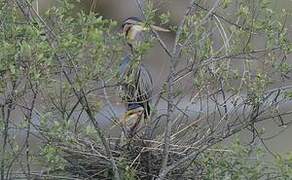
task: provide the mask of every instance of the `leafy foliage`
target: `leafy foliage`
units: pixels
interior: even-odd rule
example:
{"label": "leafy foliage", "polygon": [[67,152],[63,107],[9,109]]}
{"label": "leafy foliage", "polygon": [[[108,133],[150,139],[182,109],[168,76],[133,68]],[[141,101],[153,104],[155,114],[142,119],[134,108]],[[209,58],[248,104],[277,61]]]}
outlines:
{"label": "leafy foliage", "polygon": [[268,160],[267,156],[267,152],[260,148],[256,148],[252,149],[248,147],[241,145],[238,140],[229,148],[231,149],[224,150],[221,148],[216,149],[212,149],[202,154],[198,161],[195,161],[194,164],[199,164],[206,171],[202,172],[202,179],[259,179],[289,179],[291,176],[291,172],[285,171],[281,165],[286,166],[288,165],[289,157],[285,157],[278,156],[278,158],[283,160],[279,165],[279,161],[272,162]]}
{"label": "leafy foliage", "polygon": [[[134,57],[132,68],[138,67],[145,55],[153,46],[153,42],[157,41],[168,55],[169,75],[156,93],[159,97],[149,120],[144,119],[142,131],[133,136],[127,136],[121,122],[122,117],[116,117],[113,106],[121,80],[118,76],[120,60],[125,53],[125,40],[122,34],[118,33],[118,23],[94,13],[78,9],[81,2],[72,0],[60,0],[44,14],[39,14],[33,8],[30,1],[18,0],[11,2],[0,0],[0,113],[1,146],[0,151],[0,179],[17,178],[23,174],[27,179],[49,177],[60,175],[76,178],[102,178],[139,179],[160,178],[179,179],[184,178],[215,179],[292,179],[292,159],[290,154],[285,158],[279,155],[271,163],[264,160],[267,153],[259,148],[251,149],[237,142],[226,149],[218,146],[219,143],[244,130],[248,130],[256,138],[262,141],[262,133],[258,132],[256,124],[265,121],[280,122],[282,129],[290,126],[291,120],[282,118],[291,111],[282,111],[282,107],[291,101],[291,86],[287,82],[291,72],[288,56],[291,52],[291,44],[288,36],[289,32],[286,20],[291,15],[285,9],[280,14],[274,10],[270,0],[236,1],[226,0],[215,3],[193,1],[179,25],[170,25],[173,15],[168,11],[161,14],[154,1],[145,1],[142,11],[146,33],[146,40],[133,49]],[[165,43],[151,28],[158,16],[160,21],[164,26],[169,25],[176,35],[173,46]],[[111,121],[110,128],[100,122],[100,114]],[[46,173],[34,173],[40,163]],[[134,77],[128,77],[123,80],[128,83],[133,81]],[[183,107],[179,106],[182,99],[188,99]],[[110,109],[110,115],[104,115],[106,106]],[[35,148],[34,140],[40,145]],[[116,129],[115,125],[119,127],[123,133]],[[160,103],[162,108],[156,106]]]}

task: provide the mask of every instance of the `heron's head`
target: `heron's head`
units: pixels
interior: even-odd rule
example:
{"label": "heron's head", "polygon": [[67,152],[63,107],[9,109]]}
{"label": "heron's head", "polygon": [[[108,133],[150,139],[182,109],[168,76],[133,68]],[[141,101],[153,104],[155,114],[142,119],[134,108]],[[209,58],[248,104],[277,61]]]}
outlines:
{"label": "heron's head", "polygon": [[[123,21],[122,26],[123,33],[127,40],[129,44],[132,44],[133,41],[137,40],[138,36],[141,32],[147,31],[149,29],[149,25],[147,28],[145,25],[142,20],[137,17],[129,17]],[[150,29],[151,28],[156,31],[167,32],[169,32],[169,30],[155,25],[150,25]]]}
{"label": "heron's head", "polygon": [[126,114],[128,115],[126,116],[139,116],[143,114],[144,110],[144,108],[140,106],[141,107],[138,107],[133,109],[129,109]]}
{"label": "heron's head", "polygon": [[132,30],[136,27],[136,29],[140,29],[140,31],[143,31],[143,24],[141,20],[137,17],[130,17],[126,19],[125,19],[122,24],[122,29],[125,36],[127,37],[131,31]]}
{"label": "heron's head", "polygon": [[128,106],[127,110],[128,110],[126,114],[130,116],[134,114],[136,115],[140,115],[144,112],[144,108],[139,104],[135,103],[129,103]]}
{"label": "heron's head", "polygon": [[131,125],[135,124],[138,119],[141,118],[144,112],[144,108],[140,106],[138,107],[137,105],[137,107],[132,109],[128,109],[126,113],[124,114],[124,118],[122,122],[125,124]]}

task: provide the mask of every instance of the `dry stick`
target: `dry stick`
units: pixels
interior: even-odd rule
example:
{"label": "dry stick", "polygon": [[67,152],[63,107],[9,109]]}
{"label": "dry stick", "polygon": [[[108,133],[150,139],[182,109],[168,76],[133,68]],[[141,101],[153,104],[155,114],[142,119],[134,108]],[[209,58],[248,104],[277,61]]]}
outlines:
{"label": "dry stick", "polygon": [[[170,117],[173,113],[173,90],[174,72],[175,70],[173,60],[173,56],[168,49],[165,44],[161,39],[158,34],[158,33],[152,30],[152,31],[162,47],[165,51],[170,57],[171,61],[170,60],[171,68],[168,80],[167,79],[168,91],[168,100],[167,117],[167,121],[165,130],[164,135],[165,133],[164,144],[164,148],[162,162],[161,169],[165,169],[163,168],[167,166],[168,157],[169,153],[170,136],[171,126],[172,124],[170,123],[171,117]],[[137,3],[140,10],[144,17],[145,17],[142,4],[140,0],[136,0]],[[175,51],[176,51],[175,47],[174,50]]]}
{"label": "dry stick", "polygon": [[[162,164],[162,170],[167,164],[169,152],[170,134],[172,123],[170,123],[171,117],[170,117],[173,113],[173,89],[174,75],[175,69],[173,61],[173,55],[168,49],[165,43],[163,42],[158,33],[151,28],[151,30],[154,34],[156,38],[159,42],[161,46],[164,50],[169,56],[171,60],[170,59],[171,68],[168,80],[167,79],[168,91],[168,99],[167,122],[165,130],[164,150],[163,155]],[[138,3],[138,8],[139,8],[141,12],[145,19],[144,8],[143,10],[144,1],[136,0],[137,5]],[[176,51],[176,49],[173,50]]]}
{"label": "dry stick", "polygon": [[[180,165],[192,159],[194,159],[202,152],[206,150],[213,145],[217,143],[222,141],[228,137],[229,137],[234,134],[237,133],[248,126],[249,126],[248,122],[247,124],[240,127],[236,129],[235,129],[228,134],[227,133],[224,137],[215,139],[214,140],[212,143],[206,143],[200,147],[198,147],[198,151],[195,151],[183,158],[170,165],[166,167],[165,172],[166,174]],[[164,178],[160,178],[161,180]]]}
{"label": "dry stick", "polygon": [[[208,9],[208,13],[202,18],[198,24],[193,24],[196,26],[201,26],[206,23],[208,18],[213,14],[215,9],[218,7],[220,0],[218,0],[214,3],[213,7],[209,10]],[[193,5],[196,5],[195,1],[192,1],[185,14],[183,17],[183,20],[180,22],[183,23],[179,25],[179,28],[177,32],[179,33],[179,35],[182,33],[183,27],[187,16],[189,16],[195,6]],[[184,43],[177,48],[176,46],[173,47],[178,49],[176,49],[176,53],[175,51],[177,57],[176,58],[178,57],[186,43],[189,41],[192,36],[193,36],[194,32],[192,31],[188,36]],[[176,38],[175,40],[176,42],[174,43],[178,45],[179,38]],[[177,65],[177,62],[174,64]],[[178,37],[177,34],[176,37]]]}
{"label": "dry stick", "polygon": [[[11,92],[8,98],[6,99],[5,99],[3,104],[0,104],[1,112],[0,118],[1,116],[4,123],[4,128],[1,135],[3,136],[3,141],[2,146],[0,160],[1,158],[0,165],[0,176],[1,180],[8,179],[6,178],[5,177],[5,162],[6,156],[5,158],[6,153],[6,149],[9,142],[9,135],[8,131],[9,129],[9,125],[10,117],[12,109],[14,102],[13,101],[14,92],[16,88],[16,84],[14,84],[13,83]],[[8,4],[8,2],[6,2],[4,6],[8,5],[10,9],[10,7]],[[1,21],[1,24],[4,23],[4,19],[2,23]],[[4,107],[7,105],[7,108]],[[6,113],[5,111],[6,108]]]}
{"label": "dry stick", "polygon": [[[168,91],[168,100],[167,117],[166,126],[164,134],[165,134],[164,139],[164,146],[162,162],[161,168],[158,179],[163,178],[167,175],[164,173],[167,166],[168,159],[169,153],[169,146],[171,137],[171,133],[172,123],[171,124],[172,116],[173,112],[174,96],[173,97],[174,91],[173,87],[175,80],[175,68],[176,60],[178,56],[177,50],[180,37],[181,34],[187,17],[191,12],[193,8],[193,4],[196,0],[192,0],[189,8],[187,9],[183,18],[176,33],[176,37],[172,53],[169,51],[165,44],[159,36],[158,33],[153,30],[152,31],[157,39],[164,50],[170,57],[170,73],[167,81]],[[137,3],[139,8],[143,15],[144,16],[142,5],[143,4],[139,1],[141,0],[136,0]]]}
{"label": "dry stick", "polygon": [[[26,144],[25,146],[25,143],[24,143],[20,150],[17,152],[16,153],[13,149],[12,151],[13,155],[13,158],[7,166],[6,178],[4,179],[9,179],[10,176],[10,178],[13,176],[11,175],[13,171],[12,172],[12,167],[14,163],[19,157],[22,153],[22,152],[25,148]],[[26,177],[27,179],[27,174],[24,169],[21,161],[20,164],[21,168],[23,171],[22,175],[23,173]],[[11,143],[10,146],[12,147]]]}
{"label": "dry stick", "polygon": [[[103,145],[112,165],[112,169],[114,173],[114,178],[118,180],[121,180],[118,170],[117,166],[113,157],[111,151],[108,140],[106,138],[94,116],[91,111],[86,98],[86,95],[82,88],[79,93],[75,87],[74,89],[73,83],[65,70],[62,70],[63,73],[66,79],[71,86],[72,89],[77,98],[80,99],[80,103],[84,108],[89,118],[94,126],[97,133],[101,140]],[[16,0],[18,6],[22,12],[26,17],[27,21],[31,22],[33,20],[31,16],[27,16],[25,15],[27,11],[31,14],[33,13],[35,14],[38,21],[43,25],[45,30],[46,30],[46,35],[51,38],[51,42],[49,42],[52,47],[52,48],[56,48],[56,44],[58,44],[58,41],[56,37],[51,29],[39,15],[30,5],[27,1],[28,0]],[[60,57],[56,54],[57,59],[60,64],[62,65],[62,61]],[[69,60],[70,60],[67,53],[65,57]]]}
{"label": "dry stick", "polygon": [[109,107],[111,114],[111,115],[114,119],[118,119],[118,118],[114,110],[114,106],[113,108],[111,101],[110,103],[109,97],[106,91],[106,84],[104,80],[102,79],[101,81],[102,83],[103,88],[104,86],[103,91],[104,97],[106,101],[106,103]]}
{"label": "dry stick", "polygon": [[30,87],[32,92],[33,92],[33,96],[32,100],[31,105],[29,108],[29,112],[28,115],[25,115],[27,120],[27,129],[25,142],[26,146],[26,162],[27,174],[27,178],[30,179],[31,179],[31,170],[29,162],[29,158],[30,150],[29,142],[31,131],[30,133],[31,127],[32,113],[35,106],[35,102],[37,97],[38,92],[36,91],[35,90],[31,81],[29,80]]}
{"label": "dry stick", "polygon": [[0,174],[1,180],[5,180],[4,179],[5,174],[4,176],[5,161],[5,157],[7,141],[8,135],[8,123],[9,123],[5,117],[5,105],[1,104],[1,108],[2,116],[1,114],[3,121],[5,118],[4,124],[4,128],[2,132],[3,140],[1,156],[1,163],[0,170],[1,170]]}
{"label": "dry stick", "polygon": [[173,87],[175,79],[175,66],[178,55],[177,50],[180,37],[182,33],[183,27],[185,23],[187,17],[191,12],[193,8],[193,5],[192,5],[195,1],[196,0],[192,0],[190,3],[190,7],[186,10],[185,14],[177,30],[174,44],[171,58],[170,63],[170,72],[169,77],[167,82],[168,86],[168,99],[167,118],[165,132],[164,138],[164,142],[163,155],[161,168],[159,174],[159,178],[156,179],[164,179],[168,172],[166,172],[168,159],[169,159],[170,144],[171,138],[172,119],[173,113],[174,89]]}
{"label": "dry stick", "polygon": [[[8,134],[9,122],[11,117],[11,113],[13,109],[14,100],[13,99],[15,94],[14,94],[16,87],[14,86],[16,86],[14,83],[11,92],[11,93],[7,99],[6,98],[4,103],[0,105],[1,109],[2,116],[4,123],[4,129],[2,134],[3,138],[2,150],[1,155],[1,172],[0,174],[1,180],[4,180],[5,166],[5,157],[7,145],[9,140],[9,132]],[[5,113],[5,105],[7,105],[7,109]]]}
{"label": "dry stick", "polygon": [[192,64],[180,69],[175,75],[177,77],[175,80],[175,82],[177,82],[182,79],[186,77],[191,74],[191,72],[195,71],[211,63],[216,62],[223,61],[223,60],[232,58],[236,59],[244,59],[242,60],[249,59],[248,55],[249,56],[251,56],[253,54],[255,55],[259,53],[265,53],[268,51],[266,50],[275,51],[280,49],[280,47],[274,47],[276,48],[268,49],[261,49],[248,52],[242,52],[229,55],[220,56],[214,57],[209,57],[205,59],[202,59],[200,63],[196,66],[195,66]]}
{"label": "dry stick", "polygon": [[[227,23],[236,27],[237,28],[241,29],[245,31],[248,31],[249,33],[250,29],[250,28],[242,26],[239,24],[231,21],[225,18],[225,17],[218,14],[214,12],[213,12],[209,15],[214,16],[215,16],[220,19],[221,19]],[[209,11],[208,9],[200,5],[199,3],[195,2],[192,4],[194,5],[201,9],[205,11]]]}
{"label": "dry stick", "polygon": [[[158,41],[160,45],[170,58],[171,56],[172,58],[172,55],[170,51],[167,47],[165,43],[161,38],[159,34],[150,26],[151,27],[149,27],[151,31],[154,35],[155,37]],[[144,5],[144,1],[143,0],[139,1],[141,0],[136,0],[137,5],[143,16],[145,19],[144,9],[143,11],[144,7],[143,9]]]}
{"label": "dry stick", "polygon": [[[195,0],[191,0],[190,5],[187,9],[176,33],[176,36],[173,49],[172,56],[170,63],[171,63],[170,72],[168,82],[168,110],[167,115],[168,113],[165,132],[165,137],[164,142],[165,140],[164,148],[162,164],[159,174],[159,178],[157,179],[164,179],[168,172],[169,172],[167,164],[168,160],[169,152],[169,146],[171,138],[171,131],[172,125],[171,120],[171,116],[173,113],[173,85],[175,81],[175,67],[177,59],[177,58],[179,54],[177,51],[180,38],[187,16],[191,13],[193,8],[194,8],[193,4],[195,3]],[[209,16],[217,7],[220,1],[221,0],[217,0],[211,9],[203,19],[202,21],[206,21]]]}
{"label": "dry stick", "polygon": [[[232,135],[239,132],[243,129],[248,128],[246,127],[250,126],[250,123],[246,123],[241,126],[237,128],[234,129],[227,134],[221,138],[215,139],[214,140],[212,143],[203,145],[202,147],[198,148],[198,150],[197,152],[195,151],[190,154],[187,156],[181,159],[167,167],[166,172],[168,172],[172,170],[182,164],[195,158],[202,152],[207,148],[213,145],[214,144],[219,142],[226,138],[231,136]],[[247,120],[247,118],[245,122],[249,122]],[[237,124],[233,125],[236,126],[236,125]],[[254,121],[257,122],[259,121]],[[264,118],[263,120],[265,120]]]}
{"label": "dry stick", "polygon": [[95,11],[96,6],[97,4],[97,0],[91,0],[90,13]]}

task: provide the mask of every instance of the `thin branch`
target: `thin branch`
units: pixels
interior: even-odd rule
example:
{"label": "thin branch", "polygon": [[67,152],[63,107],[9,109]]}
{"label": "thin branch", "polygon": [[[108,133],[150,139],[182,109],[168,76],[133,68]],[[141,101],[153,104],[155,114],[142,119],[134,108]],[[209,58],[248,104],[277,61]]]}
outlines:
{"label": "thin branch", "polygon": [[[81,99],[81,104],[84,108],[98,135],[99,136],[109,158],[112,165],[112,171],[113,169],[115,179],[119,180],[121,178],[120,177],[117,166],[111,152],[108,140],[105,137],[104,132],[102,132],[102,129],[96,120],[91,110],[87,101],[86,96],[82,88],[79,92],[75,89],[74,85],[66,71],[62,69],[64,75],[69,84],[70,84],[71,88],[78,99]],[[36,19],[43,25],[46,30],[46,33],[49,33],[48,36],[52,35],[50,45],[51,43],[52,48],[57,48],[56,45],[57,43],[58,45],[58,41],[54,35],[53,31],[51,29],[39,15],[31,6],[27,1],[28,0],[16,0],[17,3],[19,7],[25,16],[25,11],[29,11],[31,15],[32,13],[36,15]],[[57,59],[61,66],[63,64],[62,62],[62,58],[60,57],[56,54]],[[26,16],[28,22],[34,21],[32,17],[30,17]],[[70,56],[66,53],[66,57],[69,61],[71,60]]]}

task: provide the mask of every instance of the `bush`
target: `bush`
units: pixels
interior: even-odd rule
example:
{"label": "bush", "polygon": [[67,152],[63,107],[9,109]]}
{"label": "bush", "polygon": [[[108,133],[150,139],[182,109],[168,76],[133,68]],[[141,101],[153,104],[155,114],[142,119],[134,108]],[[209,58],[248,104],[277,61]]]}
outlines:
{"label": "bush", "polygon": [[[107,117],[113,124],[103,125],[96,115],[102,113],[105,107],[110,107],[114,111],[112,104],[121,81],[118,75],[120,61],[125,51],[123,34],[117,33],[118,23],[91,12],[88,13],[75,7],[77,2],[68,0],[60,1],[43,15],[38,14],[29,1],[25,0],[6,1],[0,0],[0,48],[0,106],[1,152],[0,159],[1,179],[27,178],[60,179],[80,178],[111,179],[292,179],[292,164],[291,155],[286,158],[276,154],[274,162],[266,162],[263,157],[268,152],[261,152],[260,148],[248,148],[237,142],[228,148],[216,147],[222,142],[244,130],[248,131],[257,139],[264,144],[263,134],[256,124],[274,121],[284,130],[292,121],[285,117],[292,112],[283,109],[291,100],[288,80],[291,67],[287,60],[291,50],[286,20],[291,14],[284,10],[280,13],[275,12],[270,0],[240,1],[217,1],[212,3],[192,1],[178,26],[168,26],[176,34],[172,51],[158,33],[150,28],[158,16],[162,24],[172,23],[169,12],[161,13],[152,1],[137,1],[150,35],[136,51],[138,64],[156,40],[168,55],[169,75],[157,92],[158,96],[153,104],[151,118],[143,120],[142,130],[136,136],[127,136],[123,131],[124,125],[115,113]],[[182,107],[180,103],[182,99],[187,99]],[[156,106],[160,103],[162,107],[161,109]]]}

